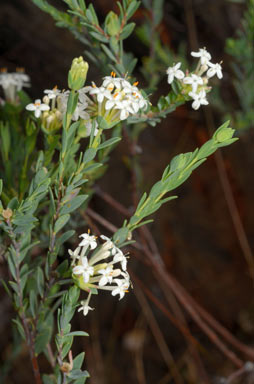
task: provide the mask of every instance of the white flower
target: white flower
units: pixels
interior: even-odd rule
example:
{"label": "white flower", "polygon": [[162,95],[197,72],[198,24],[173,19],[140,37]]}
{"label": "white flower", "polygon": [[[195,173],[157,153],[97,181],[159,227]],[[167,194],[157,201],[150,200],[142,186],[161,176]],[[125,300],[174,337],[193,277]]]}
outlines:
{"label": "white flower", "polygon": [[94,308],[92,308],[87,304],[87,300],[81,301],[81,306],[78,310],[78,312],[83,311],[83,315],[86,316],[88,314],[89,310],[94,310]]}
{"label": "white flower", "polygon": [[106,100],[105,106],[105,110],[107,111],[111,109],[115,106],[115,101],[116,103],[114,96],[110,94],[107,101]]}
{"label": "white flower", "polygon": [[[89,137],[91,135],[92,127],[92,121],[91,119],[89,120],[85,123],[86,131],[86,136],[84,137]],[[99,131],[97,127],[98,127],[98,125],[97,121],[95,121],[95,125],[94,136],[96,136],[98,132]]]}
{"label": "white flower", "polygon": [[104,78],[104,82],[103,80],[102,86],[106,88],[110,91],[111,91],[115,88],[114,87],[117,89],[121,89],[121,83],[122,79],[121,78],[117,78],[113,76],[107,76],[105,77]]}
{"label": "white flower", "polygon": [[221,79],[223,76],[222,72],[222,68],[220,64],[218,63],[214,64],[212,63],[208,63],[209,67],[210,67],[207,72],[207,76],[208,78],[212,77],[216,74],[219,79]]}
{"label": "white flower", "polygon": [[173,67],[169,67],[166,72],[168,76],[168,83],[171,84],[173,82],[174,78],[181,79],[185,78],[184,77],[184,72],[179,69],[181,65],[180,61],[179,63],[175,64]]}
{"label": "white flower", "polygon": [[130,113],[133,114],[135,113],[131,105],[132,104],[130,99],[120,101],[116,101],[115,104],[116,109],[120,110],[120,120],[124,120],[127,119]]}
{"label": "white flower", "polygon": [[211,56],[209,52],[204,48],[200,48],[198,52],[191,52],[191,55],[194,57],[199,57],[200,59],[201,65],[205,65],[209,64],[210,59],[211,61]]}
{"label": "white flower", "polygon": [[30,82],[30,80],[29,76],[22,72],[11,73],[7,73],[7,69],[2,69],[0,73],[0,86],[2,86],[6,100],[10,102],[14,102],[14,104],[17,100],[17,92],[21,90],[24,87],[29,87],[30,85],[29,80]]}
{"label": "white flower", "polygon": [[1,73],[0,74],[0,85],[5,89],[11,86],[12,85],[16,86],[16,81],[12,73],[8,73],[5,72]]}
{"label": "white flower", "polygon": [[113,268],[111,264],[110,266],[108,266],[104,269],[99,270],[98,273],[103,275],[99,281],[99,286],[104,286],[108,283],[111,284],[113,279]]}
{"label": "white flower", "polygon": [[12,73],[12,74],[16,82],[17,91],[19,91],[24,87],[30,87],[30,77],[26,74],[22,72],[21,72]]}
{"label": "white flower", "polygon": [[190,84],[192,87],[192,91],[195,92],[196,92],[199,85],[203,85],[203,81],[202,77],[199,76],[195,74],[191,74],[191,76],[188,76],[183,79],[183,82],[186,84]]}
{"label": "white flower", "polygon": [[113,256],[114,255],[115,255],[118,250],[118,249],[115,245],[111,240],[111,239],[104,235],[101,235],[100,238],[104,240],[105,240],[105,242],[102,246],[104,250],[111,250]]}
{"label": "white flower", "polygon": [[89,245],[91,249],[95,249],[97,246],[96,238],[95,236],[91,236],[87,233],[83,234],[82,234],[78,237],[82,237],[84,239],[80,242],[79,246],[81,246],[79,247]]}
{"label": "white flower", "polygon": [[73,251],[69,249],[68,252],[72,260],[71,266],[73,266],[77,263],[75,262],[80,259],[80,255],[79,254],[81,247],[78,247]]}
{"label": "white flower", "polygon": [[114,282],[119,286],[112,290],[112,296],[119,294],[120,298],[118,299],[121,300],[124,296],[126,292],[128,292],[129,285],[129,281],[128,281],[124,279],[115,279]]}
{"label": "white flower", "polygon": [[189,97],[190,95],[193,99],[194,100],[192,104],[192,108],[196,110],[199,109],[200,105],[208,105],[208,102],[206,98],[206,94],[205,90],[201,90],[198,94],[193,92],[189,92]]}
{"label": "white flower", "polygon": [[76,121],[80,118],[84,120],[86,120],[90,118],[89,114],[84,110],[87,108],[88,104],[78,102],[78,103],[74,112],[72,116],[72,120],[75,121]]}
{"label": "white flower", "polygon": [[122,251],[119,248],[118,251],[114,256],[113,260],[115,263],[120,262],[122,268],[125,272],[127,268],[127,259],[124,255]]}
{"label": "white flower", "polygon": [[40,99],[38,99],[34,101],[36,102],[34,103],[28,104],[26,107],[26,109],[30,111],[34,111],[35,117],[38,118],[40,117],[42,111],[47,111],[51,108],[49,106],[43,103],[42,104]]}
{"label": "white flower", "polygon": [[89,93],[92,95],[94,94],[97,95],[97,100],[99,103],[103,102],[104,98],[108,98],[108,100],[111,96],[111,94],[108,89],[107,89],[102,86],[103,87],[93,87],[90,91]]}
{"label": "white flower", "polygon": [[94,272],[94,268],[93,267],[89,265],[87,257],[81,257],[80,261],[81,263],[81,264],[74,267],[73,270],[73,274],[78,275],[82,275],[85,283],[88,283],[89,281],[90,276],[92,276]]}
{"label": "white flower", "polygon": [[53,99],[57,97],[61,92],[57,87],[56,85],[52,90],[50,89],[48,89],[44,90],[44,93],[47,94],[49,99]]}
{"label": "white flower", "polygon": [[[88,107],[89,99],[86,95],[86,94],[90,89],[92,87],[85,87],[80,90],[79,91],[79,96],[77,105],[74,112],[72,116],[72,121],[76,121],[80,118],[84,120],[89,120],[90,116],[86,109]],[[57,98],[58,106],[59,111],[64,115],[66,113],[68,100],[69,95],[70,91],[66,91],[64,92],[59,94]]]}

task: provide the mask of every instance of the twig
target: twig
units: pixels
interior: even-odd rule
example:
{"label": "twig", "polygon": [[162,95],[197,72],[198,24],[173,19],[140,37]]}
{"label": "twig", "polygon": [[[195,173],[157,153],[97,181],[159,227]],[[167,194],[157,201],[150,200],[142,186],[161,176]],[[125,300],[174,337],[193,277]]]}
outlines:
{"label": "twig", "polygon": [[[103,226],[113,233],[117,231],[117,227],[113,225],[113,224],[108,221],[91,209],[89,208],[86,209],[86,214],[96,221],[100,223]],[[91,226],[92,228],[92,225]]]}
{"label": "twig", "polygon": [[231,374],[226,381],[225,384],[229,384],[233,383],[234,380],[239,377],[245,373],[251,372],[252,371],[253,373],[254,367],[253,363],[247,362],[246,362],[243,367]]}
{"label": "twig", "polygon": [[164,271],[164,270],[161,266],[157,266],[157,263],[153,263],[154,269],[153,271],[160,275],[163,280],[172,290],[179,301],[189,313],[190,315],[197,324],[215,345],[220,349],[222,353],[226,356],[239,368],[243,366],[243,361],[238,358],[235,353],[228,349],[226,346],[218,337],[213,331],[202,319],[196,310],[189,301],[187,295],[181,290],[179,290],[173,278],[169,273]]}
{"label": "twig", "polygon": [[[223,156],[220,150],[216,151],[214,156],[220,180],[224,195],[228,208],[238,240],[242,251],[246,261],[248,265],[250,276],[254,281],[254,263],[253,254],[251,249],[243,226],[237,206],[233,195],[231,187],[225,167]],[[209,132],[211,133],[215,131],[213,116],[212,112],[210,108],[206,108],[204,112]]]}
{"label": "twig", "polygon": [[143,293],[137,285],[135,288],[135,294],[138,301],[141,307],[147,322],[154,336],[156,342],[159,348],[163,358],[169,369],[174,379],[176,384],[183,384],[183,381],[177,368],[174,360],[170,352],[159,327],[152,311]]}
{"label": "twig", "polygon": [[[196,347],[196,343],[193,343],[192,341],[186,333],[186,331],[191,335],[186,321],[183,313],[177,301],[171,291],[165,289],[165,285],[159,278],[158,282],[170,307],[175,315],[179,320],[182,324],[182,327],[185,327],[185,332],[182,333],[186,340],[188,344],[190,355],[193,359],[196,366],[196,368],[199,372],[204,384],[209,383],[209,379],[204,366],[201,359],[197,348]],[[157,245],[154,240],[154,239],[147,226],[141,227],[147,240],[148,245],[155,256],[156,254],[156,258],[160,257],[159,251]],[[164,293],[167,292],[167,294]]]}
{"label": "twig", "polygon": [[50,343],[48,343],[47,346],[47,350],[50,364],[52,368],[55,368],[56,362],[55,364],[55,359]]}
{"label": "twig", "polygon": [[[237,349],[243,353],[247,357],[252,360],[254,360],[254,349],[247,346],[243,344],[238,340],[224,327],[213,317],[190,296],[189,297],[189,298],[194,306],[202,317],[211,325],[224,339]],[[178,284],[177,280],[176,283]]]}
{"label": "twig", "polygon": [[101,190],[97,185],[94,190],[95,194],[96,194],[100,197],[106,202],[113,207],[124,216],[126,217],[130,217],[131,216],[131,212],[120,203],[107,193],[102,190]]}

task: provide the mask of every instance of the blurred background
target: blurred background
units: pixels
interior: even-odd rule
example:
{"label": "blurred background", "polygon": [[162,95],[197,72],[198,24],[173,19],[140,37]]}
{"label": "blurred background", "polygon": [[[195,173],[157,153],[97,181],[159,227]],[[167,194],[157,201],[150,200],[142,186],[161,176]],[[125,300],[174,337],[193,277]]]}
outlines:
{"label": "blurred background", "polygon": [[[254,346],[254,313],[253,280],[251,276],[251,260],[254,247],[254,207],[253,203],[254,187],[254,145],[253,124],[243,123],[235,112],[243,108],[241,99],[234,85],[236,63],[231,55],[225,51],[227,39],[236,37],[236,31],[243,28],[242,21],[249,2],[243,1],[209,0],[167,0],[164,4],[163,18],[156,31],[164,48],[171,51],[173,57],[193,62],[189,52],[205,46],[217,63],[223,60],[223,80],[216,83],[209,99],[212,103],[206,110],[192,111],[190,104],[182,106],[155,127],[147,127],[141,134],[135,148],[136,182],[140,192],[147,190],[156,182],[171,158],[178,153],[191,151],[208,139],[212,132],[227,118],[231,118],[233,128],[244,125],[244,129],[237,130],[239,141],[211,158],[193,173],[190,179],[175,192],[180,198],[169,203],[154,216],[155,222],[149,226],[167,270],[186,290],[199,305],[206,310],[244,344]],[[75,352],[86,351],[86,368],[91,374],[90,384],[129,384],[203,383],[207,381],[213,383],[229,383],[226,378],[239,368],[236,363],[222,353],[168,288],[163,289],[145,261],[146,255],[130,247],[130,264],[134,288],[120,303],[105,294],[100,294],[92,304],[96,309],[87,317],[77,316],[73,328],[85,330],[90,334],[90,338],[82,339],[75,346]],[[15,67],[24,67],[31,80],[32,86],[27,92],[32,99],[42,98],[43,90],[57,86],[62,89],[67,87],[66,78],[72,59],[83,54],[84,47],[68,30],[57,28],[51,17],[37,8],[30,0],[0,1],[0,67],[7,67],[9,71],[15,71]],[[109,202],[109,198],[115,199],[130,211],[133,207],[132,194],[132,174],[130,170],[130,153],[126,139],[116,148],[110,161],[108,171],[98,183],[97,191],[89,207],[118,228],[124,220],[123,210],[118,210]],[[13,314],[11,303],[1,287],[0,307],[1,361],[3,383],[32,383],[33,379],[27,350],[25,346],[17,346],[11,332],[10,320]],[[134,34],[126,41],[125,50],[132,51],[139,61],[134,74],[140,82],[140,87],[146,87],[146,80],[140,71],[150,50],[141,39],[139,27],[148,22],[151,15],[142,5],[134,17],[139,33]],[[116,3],[108,0],[94,0],[93,4],[101,21],[111,9],[117,10]],[[189,340],[177,326],[178,322],[184,318],[184,326],[197,341],[196,352],[191,349]],[[99,223],[89,222],[89,216],[87,222],[79,223],[81,233],[96,224],[98,230],[110,236],[110,231]],[[167,94],[169,87],[165,76],[159,81],[159,92],[155,93],[151,101],[156,102],[160,94]],[[232,383],[254,384],[254,377],[250,372],[233,379]],[[92,80],[99,83],[102,75],[96,67],[90,65],[88,83]],[[247,355],[229,346],[243,362],[251,360]],[[0,275],[5,277],[7,269],[0,257]],[[63,1],[49,1],[60,9],[66,9]],[[46,359],[41,364],[42,370],[51,372]],[[249,97],[246,93],[242,93],[242,98]],[[102,189],[108,195],[101,195]]]}

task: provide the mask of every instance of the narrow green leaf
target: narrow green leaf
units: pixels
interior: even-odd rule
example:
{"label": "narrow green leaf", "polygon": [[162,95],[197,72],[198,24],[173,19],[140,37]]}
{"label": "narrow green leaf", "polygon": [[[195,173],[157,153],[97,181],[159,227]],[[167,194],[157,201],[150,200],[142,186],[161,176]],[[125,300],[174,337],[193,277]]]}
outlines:
{"label": "narrow green leaf", "polygon": [[135,27],[136,24],[134,23],[129,23],[131,24],[127,24],[123,29],[122,33],[120,34],[120,38],[123,40],[129,37],[133,31]]}
{"label": "narrow green leaf", "polygon": [[30,310],[33,317],[34,318],[36,317],[37,309],[38,306],[37,299],[36,295],[33,289],[32,289],[29,294],[29,298]]}
{"label": "narrow green leaf", "polygon": [[36,278],[37,288],[39,293],[41,297],[42,298],[44,294],[44,275],[42,270],[38,265],[36,273]]}
{"label": "narrow green leaf", "polygon": [[78,208],[87,200],[88,196],[89,195],[80,195],[73,198],[73,199],[66,203],[65,204],[61,209],[60,212],[61,215],[66,215],[64,214],[70,213],[72,212]]}
{"label": "narrow green leaf", "polygon": [[12,319],[12,322],[16,325],[19,332],[23,340],[26,340],[26,338],[24,330],[22,325],[19,319]]}
{"label": "narrow green leaf", "polygon": [[0,280],[6,292],[11,299],[12,297],[12,296],[11,292],[8,287],[5,281],[1,278]]}
{"label": "narrow green leaf", "polygon": [[100,167],[104,164],[100,163],[95,163],[90,165],[84,169],[84,173],[88,173],[91,172]]}
{"label": "narrow green leaf", "polygon": [[106,43],[108,42],[108,39],[103,35],[97,32],[91,31],[89,32],[91,36],[95,38],[97,40],[101,42]]}
{"label": "narrow green leaf", "polygon": [[85,151],[83,159],[83,162],[87,163],[85,162],[91,162],[89,161],[93,160],[96,155],[97,151],[97,149],[93,148],[89,148]]}
{"label": "narrow green leaf", "polygon": [[132,17],[132,16],[136,11],[139,7],[141,3],[142,2],[138,1],[132,0],[134,1],[131,1],[129,6],[127,10],[126,17],[127,20]]}
{"label": "narrow green leaf", "polygon": [[74,358],[73,363],[73,369],[80,369],[82,365],[84,360],[85,354],[86,353],[82,352]]}
{"label": "narrow green leaf", "polygon": [[114,55],[105,44],[101,44],[101,46],[103,50],[109,58],[111,60],[116,63],[117,63],[117,60],[115,56]]}
{"label": "narrow green leaf", "polygon": [[76,233],[75,232],[74,230],[70,230],[68,231],[67,231],[61,235],[59,239],[57,241],[57,245],[60,246],[65,242]]}
{"label": "narrow green leaf", "polygon": [[111,146],[112,146],[117,143],[121,140],[121,137],[114,137],[112,138],[111,138],[98,146],[98,150]]}
{"label": "narrow green leaf", "polygon": [[82,331],[72,331],[74,332],[70,332],[64,335],[65,336],[73,336],[71,337],[80,336],[88,336],[90,335],[86,332]]}
{"label": "narrow green leaf", "polygon": [[77,370],[73,370],[69,373],[68,377],[72,379],[77,379],[85,377],[89,377],[90,376],[88,372],[86,371],[82,371],[78,369]]}
{"label": "narrow green leaf", "polygon": [[54,232],[57,233],[64,227],[69,220],[70,219],[70,215],[69,214],[65,214],[65,215],[59,217],[56,222],[54,228]]}

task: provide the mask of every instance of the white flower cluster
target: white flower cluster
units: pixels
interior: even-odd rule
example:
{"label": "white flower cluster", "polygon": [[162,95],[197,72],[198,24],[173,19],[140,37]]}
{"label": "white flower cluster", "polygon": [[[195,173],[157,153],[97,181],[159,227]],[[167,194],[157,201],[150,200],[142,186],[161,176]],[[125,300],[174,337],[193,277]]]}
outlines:
{"label": "white flower cluster", "polygon": [[[98,133],[98,124],[96,120],[96,116],[102,116],[111,128],[120,121],[127,119],[129,115],[133,115],[137,113],[141,110],[147,107],[148,103],[137,87],[138,81],[132,85],[126,78],[117,78],[113,71],[110,76],[103,77],[103,82],[101,87],[97,87],[93,82],[91,86],[86,86],[78,90],[78,102],[71,120],[76,121],[80,120],[82,124],[79,134],[83,137],[90,136],[94,120],[95,122],[95,127],[94,136]],[[35,103],[27,104],[26,109],[34,112],[36,118],[42,117],[43,123],[46,129],[51,130],[57,129],[59,125],[58,122],[62,122],[67,109],[68,99],[70,91],[61,91],[56,87],[49,89],[44,90],[45,95],[42,103],[40,99],[35,100]]]}
{"label": "white flower cluster", "polygon": [[103,82],[101,87],[97,87],[94,83],[92,88],[89,93],[96,96],[97,98],[99,114],[105,117],[109,120],[113,121],[118,119],[123,120],[127,119],[129,115],[133,115],[137,113],[144,108],[146,108],[148,104],[147,100],[145,99],[137,87],[138,82],[131,85],[129,81],[124,78],[117,78],[115,73],[111,71],[111,76],[104,77]]}
{"label": "white flower cluster", "polygon": [[[50,131],[54,131],[54,129],[58,129],[62,123],[62,121],[67,109],[67,104],[70,91],[61,91],[56,86],[52,89],[48,89],[44,90],[45,95],[42,103],[40,99],[35,100],[35,102],[27,105],[26,110],[33,111],[36,118],[42,117],[42,122],[46,129]],[[92,127],[92,121],[89,112],[86,110],[89,105],[93,103],[86,94],[87,94],[91,87],[84,87],[78,91],[79,96],[77,105],[71,120],[76,121],[80,119],[85,123],[85,131],[84,138],[90,135]],[[98,131],[96,127],[94,134],[96,135]]]}
{"label": "white flower cluster", "polygon": [[96,289],[109,290],[113,296],[119,295],[119,299],[122,299],[130,286],[130,279],[127,270],[127,258],[123,253],[110,239],[103,235],[99,236],[105,241],[102,245],[98,245],[96,237],[89,234],[88,232],[79,236],[83,238],[79,245],[74,251],[68,250],[72,260],[72,264],[71,262],[73,277],[81,288],[89,292],[87,300],[81,302],[80,312],[82,310],[85,316],[92,308],[88,306],[91,295],[91,289]]}
{"label": "white flower cluster", "polygon": [[28,75],[23,72],[25,71],[21,68],[17,68],[16,72],[12,73],[8,73],[6,69],[3,67],[0,71],[0,85],[3,89],[5,98],[5,100],[12,103],[16,103],[17,101],[17,92],[22,90],[22,88],[31,86],[30,85],[30,79]]}
{"label": "white flower cluster", "polygon": [[206,97],[207,92],[210,91],[210,87],[208,87],[208,83],[209,79],[215,75],[220,79],[223,77],[222,72],[222,66],[218,63],[214,64],[210,61],[211,59],[211,55],[204,47],[197,52],[191,52],[191,56],[199,58],[199,62],[195,71],[192,74],[186,73],[186,76],[180,68],[182,63],[176,63],[173,67],[169,67],[166,72],[168,76],[168,83],[171,84],[175,78],[179,80],[183,88],[182,92],[185,92],[186,85],[190,85],[192,89],[188,89],[188,94],[193,100],[192,105],[193,109],[197,110],[201,105],[207,105],[208,101]]}

